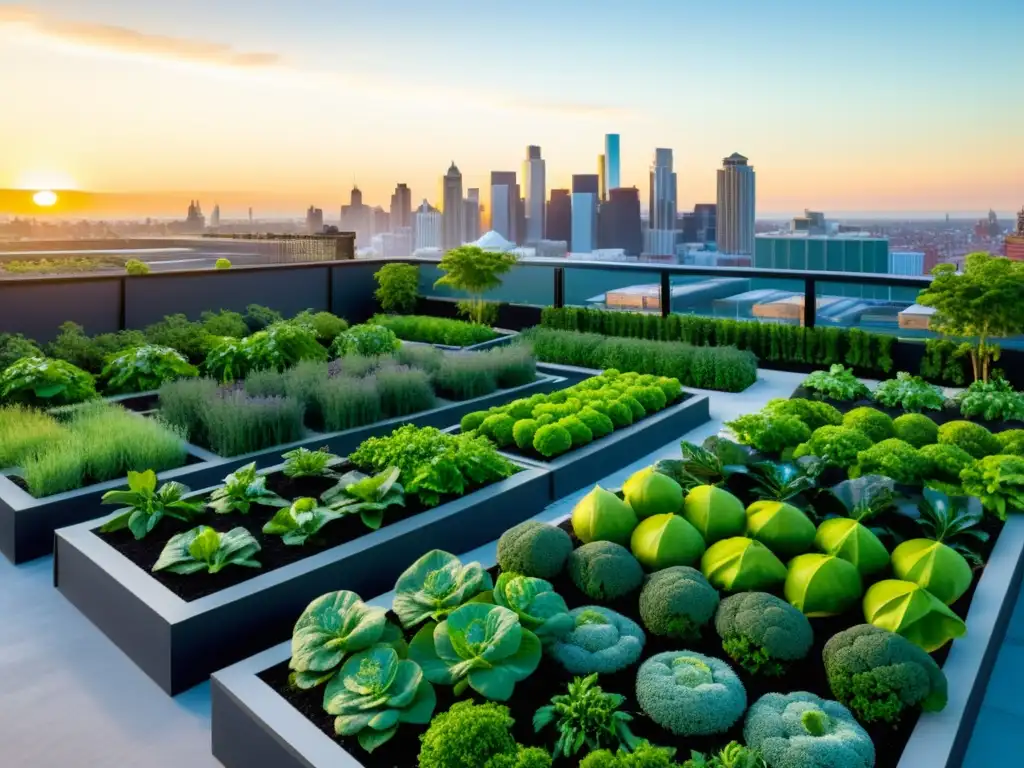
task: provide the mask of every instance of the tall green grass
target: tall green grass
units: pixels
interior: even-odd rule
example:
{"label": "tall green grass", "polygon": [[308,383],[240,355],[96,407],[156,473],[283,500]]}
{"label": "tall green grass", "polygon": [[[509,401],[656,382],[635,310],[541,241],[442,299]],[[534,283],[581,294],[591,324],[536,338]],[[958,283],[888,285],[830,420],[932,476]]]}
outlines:
{"label": "tall green grass", "polygon": [[48,445],[62,440],[66,435],[66,429],[50,416],[40,411],[19,405],[0,407],[0,469],[18,466],[25,459],[43,449]]}
{"label": "tall green grass", "polygon": [[449,353],[444,356],[441,365],[433,375],[434,385],[439,395],[446,398],[459,401],[487,395],[497,390],[497,381],[489,356],[477,353]]}
{"label": "tall green grass", "polygon": [[318,390],[315,397],[322,416],[324,429],[331,432],[355,428],[380,421],[383,417],[376,381],[370,377],[358,379],[338,376],[330,379]]}
{"label": "tall green grass", "polygon": [[207,378],[182,380],[165,383],[159,390],[159,411],[162,419],[180,430],[193,444],[206,446],[208,442],[204,416],[206,404],[218,395],[219,385],[215,380]]}
{"label": "tall green grass", "polygon": [[220,456],[228,457],[241,455],[300,440],[305,434],[303,405],[295,399],[287,397],[252,397],[240,390],[231,390],[209,400],[203,413],[203,421],[208,447]]}
{"label": "tall green grass", "polygon": [[528,384],[536,380],[536,359],[530,346],[526,344],[514,344],[496,348],[480,353],[486,359],[494,374],[498,387],[503,388],[511,388]]}
{"label": "tall green grass", "polygon": [[373,377],[383,414],[389,418],[403,416],[433,408],[437,402],[429,374],[425,371],[398,365],[387,365],[381,367]]}

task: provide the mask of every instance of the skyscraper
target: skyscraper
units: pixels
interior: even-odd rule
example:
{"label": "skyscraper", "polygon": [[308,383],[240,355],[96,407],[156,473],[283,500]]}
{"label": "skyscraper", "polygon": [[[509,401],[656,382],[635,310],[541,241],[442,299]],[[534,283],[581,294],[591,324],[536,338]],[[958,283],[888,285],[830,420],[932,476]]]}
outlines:
{"label": "skyscraper", "polygon": [[446,251],[461,246],[464,232],[464,213],[462,175],[453,161],[443,180],[443,229],[442,246]]}
{"label": "skyscraper", "polygon": [[478,188],[469,188],[467,191],[467,198],[463,201],[464,211],[464,227],[463,242],[470,243],[474,242],[481,236],[481,218],[480,197]]}
{"label": "skyscraper", "polygon": [[607,200],[607,192],[608,188],[607,184],[606,167],[606,156],[603,154],[598,155],[597,164],[597,170],[599,182],[599,199],[601,203]]}
{"label": "skyscraper", "polygon": [[599,177],[595,174],[579,174],[572,177],[572,251],[579,253],[589,253],[597,248],[597,220],[599,185]]}
{"label": "skyscraper", "polygon": [[414,249],[442,248],[442,214],[424,199],[421,205],[414,214],[415,220],[415,236]]}
{"label": "skyscraper", "polygon": [[354,186],[351,193],[349,205],[343,205],[341,209],[341,231],[350,231],[355,233],[356,246],[364,247],[369,245],[372,232],[372,209],[363,203],[362,194],[358,187]]}
{"label": "skyscraper", "polygon": [[641,226],[639,190],[634,188],[615,188],[608,191],[609,199],[601,204],[599,220],[598,247],[602,249],[622,249],[626,255],[639,256],[643,249],[643,242]]}
{"label": "skyscraper", "polygon": [[220,221],[221,215],[219,203],[215,203],[214,207],[212,211],[210,219],[209,224],[211,228],[218,228],[220,225]]}
{"label": "skyscraper", "polygon": [[324,224],[323,210],[310,205],[307,211],[306,218],[306,230],[307,234],[319,234],[323,232]]}
{"label": "skyscraper", "polygon": [[571,245],[572,231],[572,203],[570,189],[552,189],[550,199],[547,208],[547,214],[546,239],[552,241],[563,241]]}
{"label": "skyscraper", "polygon": [[620,136],[617,134],[606,134],[605,139],[604,159],[605,169],[605,183],[608,190],[619,188],[621,186],[620,169]]}
{"label": "skyscraper", "polygon": [[525,214],[526,222],[525,243],[536,243],[544,238],[545,226],[546,165],[541,156],[541,147],[532,145],[527,147],[527,156],[523,166],[523,174],[525,190]]}
{"label": "skyscraper", "polygon": [[737,153],[723,159],[723,168],[717,171],[717,236],[718,250],[725,254],[754,256],[755,216],[755,173],[745,157]]}
{"label": "skyscraper", "polygon": [[400,183],[396,186],[395,191],[391,197],[390,210],[390,226],[393,232],[403,227],[411,227],[413,223],[412,219],[411,200],[411,191],[407,184]]}
{"label": "skyscraper", "polygon": [[655,150],[654,162],[650,172],[649,228],[645,250],[649,255],[674,255],[678,214],[677,207],[677,177],[673,169],[673,154],[671,149],[659,148]]}
{"label": "skyscraper", "polygon": [[501,235],[507,240],[517,243],[519,235],[518,228],[520,191],[515,172],[491,171],[491,229]]}

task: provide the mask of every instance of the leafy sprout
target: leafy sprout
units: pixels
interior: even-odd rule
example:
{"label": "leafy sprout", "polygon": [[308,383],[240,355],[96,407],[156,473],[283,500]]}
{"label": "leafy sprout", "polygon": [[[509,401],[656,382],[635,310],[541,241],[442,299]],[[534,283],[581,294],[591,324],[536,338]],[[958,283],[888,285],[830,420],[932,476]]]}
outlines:
{"label": "leafy sprout", "polygon": [[628,726],[633,716],[618,709],[625,700],[624,696],[605,692],[597,683],[599,674],[595,673],[583,678],[577,677],[568,685],[568,693],[554,696],[551,700],[551,704],[538,709],[533,718],[534,729],[537,733],[553,723],[558,731],[558,737],[553,751],[553,755],[569,758],[579,753],[585,746],[592,750],[620,745],[630,750],[639,743]]}
{"label": "leafy sprout", "polygon": [[285,462],[282,472],[285,476],[293,478],[331,476],[329,467],[340,458],[324,449],[312,451],[301,447],[283,454]]}
{"label": "leafy sprout", "polygon": [[120,514],[101,526],[100,531],[106,534],[128,528],[137,540],[143,539],[166,516],[190,523],[203,512],[204,504],[200,501],[185,501],[184,496],[190,490],[181,483],[173,482],[165,483],[158,490],[156,474],[151,469],[144,472],[128,471],[128,490],[116,490],[105,493],[100,503],[121,505],[125,507]]}
{"label": "leafy sprout", "polygon": [[274,507],[287,507],[291,503],[266,488],[266,476],[257,474],[255,461],[240,468],[226,477],[223,486],[214,490],[210,497],[208,504],[217,514],[228,514],[236,511],[242,514],[247,514],[253,504]]}
{"label": "leafy sprout", "polygon": [[977,528],[984,518],[983,506],[979,498],[966,496],[949,496],[937,490],[925,487],[921,496],[909,503],[916,503],[917,521],[928,537],[937,542],[945,544],[963,556],[975,569],[983,564],[983,559],[977,549],[989,540],[989,534]]}
{"label": "leafy sprout", "polygon": [[405,506],[405,496],[403,487],[398,481],[400,470],[396,467],[390,467],[375,475],[369,476],[357,471],[351,471],[339,478],[337,484],[323,493],[320,498],[329,508],[340,515],[359,514],[364,524],[375,531],[382,525],[384,512],[389,506]]}
{"label": "leafy sprout", "polygon": [[165,570],[177,574],[186,575],[205,570],[210,574],[216,574],[229,564],[260,569],[260,563],[253,558],[261,546],[248,530],[242,527],[237,527],[225,533],[220,533],[207,526],[199,526],[191,530],[173,536],[165,546],[152,570],[156,572]]}
{"label": "leafy sprout", "polygon": [[314,498],[299,498],[287,507],[279,509],[272,519],[265,524],[262,530],[264,534],[281,536],[284,544],[290,546],[301,546],[317,534],[326,524],[342,517],[340,513],[319,505]]}

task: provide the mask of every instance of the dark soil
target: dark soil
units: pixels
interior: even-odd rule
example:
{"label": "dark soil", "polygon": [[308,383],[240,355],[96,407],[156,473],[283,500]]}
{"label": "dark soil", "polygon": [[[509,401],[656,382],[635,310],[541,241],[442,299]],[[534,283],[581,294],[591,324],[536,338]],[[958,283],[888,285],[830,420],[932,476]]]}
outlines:
{"label": "dark soil", "polygon": [[[729,661],[713,628],[709,626],[700,641],[687,643],[662,638],[649,634],[640,662],[616,674],[600,676],[600,684],[605,691],[619,693],[627,698],[621,708],[633,715],[632,732],[658,745],[678,747],[677,757],[688,758],[690,749],[705,752],[720,748],[731,740],[742,741],[742,718],[729,732],[711,737],[682,738],[670,734],[644,715],[636,701],[635,683],[638,666],[652,656],[661,652],[686,649]],[[397,737],[371,754],[362,750],[354,738],[336,738],[333,729],[333,718],[322,710],[323,690],[303,691],[291,688],[288,683],[288,669],[286,662],[261,672],[259,677],[368,768],[409,768],[416,765],[420,745],[419,738],[427,726],[402,725]],[[792,666],[783,678],[754,677],[733,663],[746,689],[749,705],[768,692],[809,691],[825,698],[832,698],[821,660],[823,645],[837,632],[864,621],[858,606],[845,615],[823,619],[811,619],[816,640],[806,662]],[[517,741],[525,745],[552,748],[556,737],[553,728],[536,735],[532,726],[533,713],[554,696],[564,692],[572,677],[558,664],[545,655],[536,673],[517,684],[512,700],[505,703],[516,722],[513,733]],[[917,720],[916,714],[904,718],[897,728],[876,725],[866,728],[875,743],[878,768],[895,768]],[[595,603],[577,589],[567,573],[551,582],[571,608]],[[639,591],[606,605],[642,625],[638,607]],[[446,686],[434,686],[438,696],[437,713],[447,710],[457,699]],[[968,593],[951,607],[958,615],[965,616],[978,579],[978,573]],[[949,645],[932,656],[942,665],[948,653]],[[559,767],[578,765],[578,759],[555,761]],[[572,535],[571,525],[568,521],[560,526]],[[494,567],[490,573],[496,578],[501,569]]]}
{"label": "dark soil", "polygon": [[[314,555],[324,550],[359,538],[373,532],[362,523],[358,515],[343,517],[324,526],[319,535],[302,546],[286,546],[280,536],[262,534],[262,528],[278,511],[277,507],[253,505],[248,514],[233,513],[221,516],[208,509],[204,517],[191,525],[175,519],[164,517],[153,532],[141,540],[136,540],[129,530],[106,534],[93,532],[185,601],[192,601],[246,581],[257,576]],[[261,545],[261,550],[256,556],[262,567],[258,569],[231,565],[216,574],[201,573],[188,575],[151,571],[165,545],[173,535],[189,530],[199,524],[208,525],[221,533],[240,526],[250,531]],[[327,478],[289,478],[279,472],[268,475],[267,487],[287,500],[303,497],[317,497],[335,484],[335,480]],[[385,512],[382,528],[427,510],[414,496],[408,496],[405,507],[395,506]],[[335,469],[340,475],[353,468],[348,464]]]}

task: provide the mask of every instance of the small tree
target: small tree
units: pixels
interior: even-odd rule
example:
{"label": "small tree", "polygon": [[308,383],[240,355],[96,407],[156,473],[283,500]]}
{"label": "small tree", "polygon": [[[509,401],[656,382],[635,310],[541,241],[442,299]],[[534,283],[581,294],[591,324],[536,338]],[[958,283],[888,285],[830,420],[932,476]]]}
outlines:
{"label": "small tree", "polygon": [[379,286],[374,295],[385,312],[394,313],[406,313],[414,311],[418,295],[418,285],[419,279],[418,266],[411,264],[394,263],[386,265],[376,272],[374,277]]}
{"label": "small tree", "polygon": [[966,256],[964,272],[958,273],[952,264],[940,264],[933,270],[934,278],[933,283],[918,296],[918,303],[937,310],[930,323],[932,329],[946,336],[966,339],[970,346],[970,357],[975,380],[988,381],[992,361],[998,359],[1000,349],[991,339],[1010,337],[1024,332],[1024,263],[986,253],[980,252]]}
{"label": "small tree", "polygon": [[459,309],[474,322],[483,323],[489,318],[488,305],[483,296],[486,292],[498,288],[503,283],[500,276],[510,271],[517,261],[516,256],[512,253],[488,251],[476,246],[462,246],[446,252],[439,265],[439,269],[446,274],[436,281],[435,286],[445,285],[470,294],[469,301],[459,303]]}

